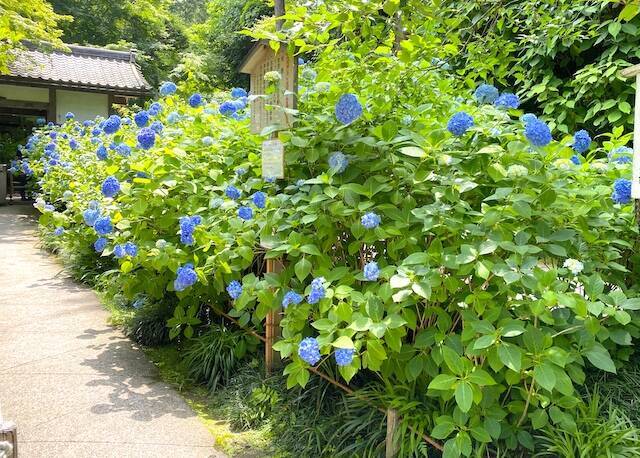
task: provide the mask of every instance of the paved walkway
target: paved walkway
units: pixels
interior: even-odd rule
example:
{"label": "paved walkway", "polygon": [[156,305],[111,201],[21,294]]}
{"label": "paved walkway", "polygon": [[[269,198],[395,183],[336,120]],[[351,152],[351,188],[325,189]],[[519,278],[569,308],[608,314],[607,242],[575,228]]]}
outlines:
{"label": "paved walkway", "polygon": [[0,205],[0,403],[4,417],[18,424],[19,454],[21,458],[60,457],[145,457],[180,458],[225,456],[212,448],[213,438],[182,398],[164,383],[158,380],[155,368],[135,346],[118,331],[106,325],[108,314],[101,307],[95,294],[89,289],[73,282],[65,275],[56,259],[38,248],[29,206],[17,205],[10,207]]}

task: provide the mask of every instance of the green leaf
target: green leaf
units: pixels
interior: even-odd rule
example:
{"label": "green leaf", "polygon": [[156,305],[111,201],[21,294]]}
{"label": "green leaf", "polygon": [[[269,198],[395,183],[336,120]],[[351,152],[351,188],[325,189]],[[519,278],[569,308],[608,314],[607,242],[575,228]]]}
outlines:
{"label": "green leaf", "polygon": [[551,392],[555,386],[556,382],[556,376],[552,367],[548,363],[544,362],[534,367],[534,380],[542,387]]}
{"label": "green leaf", "polygon": [[433,379],[428,385],[428,389],[441,390],[445,391],[453,388],[458,379],[456,376],[449,374],[440,374]]}
{"label": "green leaf", "polygon": [[488,373],[482,369],[476,369],[470,374],[467,379],[468,381],[477,385],[482,386],[495,385],[496,383],[492,376]]}
{"label": "green leaf", "polygon": [[457,384],[455,391],[455,399],[457,404],[461,411],[465,413],[469,411],[472,405],[473,401],[473,391],[470,384],[467,382],[462,381]]}
{"label": "green leaf", "polygon": [[332,344],[334,347],[339,348],[351,349],[355,348],[354,345],[353,341],[349,337],[345,336],[341,336],[336,339]]}
{"label": "green leaf", "polygon": [[450,435],[455,429],[455,425],[451,422],[444,422],[435,426],[431,432],[432,437],[439,439],[444,439]]}
{"label": "green leaf", "polygon": [[601,345],[596,343],[592,348],[588,350],[584,353],[588,360],[596,367],[602,370],[613,373],[617,373],[615,365],[610,356],[608,351]]}
{"label": "green leaf", "polygon": [[494,344],[496,340],[496,337],[492,335],[484,335],[477,339],[474,343],[473,348],[476,350],[487,348]]}
{"label": "green leaf", "polygon": [[500,346],[498,346],[497,350],[498,356],[501,362],[506,366],[512,370],[516,372],[520,372],[521,367],[522,353],[520,349],[516,346],[505,342],[502,342]]}
{"label": "green leaf", "polygon": [[296,264],[294,268],[297,278],[302,282],[309,274],[311,272],[312,266],[311,262],[305,259],[306,258],[301,258]]}
{"label": "green leaf", "polygon": [[452,349],[446,346],[442,346],[442,354],[445,362],[451,371],[458,375],[462,374],[464,370],[464,366],[462,362],[462,358]]}
{"label": "green leaf", "polygon": [[400,148],[399,152],[407,156],[419,158],[426,156],[426,152],[421,148],[413,146],[408,146],[410,147],[404,147]]}

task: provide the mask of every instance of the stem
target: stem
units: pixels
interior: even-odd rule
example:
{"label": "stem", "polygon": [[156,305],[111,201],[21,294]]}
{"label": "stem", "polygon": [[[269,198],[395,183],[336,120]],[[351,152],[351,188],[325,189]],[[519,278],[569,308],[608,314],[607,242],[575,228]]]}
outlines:
{"label": "stem", "polygon": [[526,417],[526,416],[532,395],[534,386],[536,382],[532,379],[529,389],[524,409],[522,415],[519,420],[517,424],[517,427],[521,426],[521,425]]}

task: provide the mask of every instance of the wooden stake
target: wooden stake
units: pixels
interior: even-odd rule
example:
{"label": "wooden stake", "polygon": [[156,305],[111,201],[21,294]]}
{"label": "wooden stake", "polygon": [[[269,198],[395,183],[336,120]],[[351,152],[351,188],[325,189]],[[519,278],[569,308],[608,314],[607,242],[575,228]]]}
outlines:
{"label": "wooden stake", "polygon": [[387,422],[387,429],[385,443],[385,458],[395,458],[398,453],[398,449],[397,444],[394,440],[395,433],[398,427],[399,419],[397,411],[394,409],[389,408],[386,412]]}
{"label": "wooden stake", "polygon": [[[275,366],[280,363],[279,354],[273,350],[273,346],[281,334],[280,327],[281,310],[279,306],[278,309],[269,312],[266,317],[265,322],[265,370],[267,375],[271,374]],[[279,273],[284,269],[284,265],[280,259],[268,259],[266,271],[268,273]]]}

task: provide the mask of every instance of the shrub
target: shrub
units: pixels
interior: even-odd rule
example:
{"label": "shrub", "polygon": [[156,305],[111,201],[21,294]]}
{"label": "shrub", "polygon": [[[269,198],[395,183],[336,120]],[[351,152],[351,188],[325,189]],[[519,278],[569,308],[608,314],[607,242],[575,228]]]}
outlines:
{"label": "shrub", "polygon": [[[627,276],[636,270],[633,251],[637,233],[626,185],[618,186],[612,200],[613,183],[629,176],[629,165],[602,158],[627,141],[619,128],[573,163],[572,136],[559,136],[540,121],[520,121],[521,110],[479,103],[471,95],[454,92],[455,84],[439,70],[417,72],[409,48],[394,56],[384,53],[373,56],[338,47],[329,55],[318,55],[316,83],[306,80],[294,126],[277,132],[286,149],[287,180],[261,179],[259,155],[261,137],[250,134],[243,110],[221,115],[219,101],[188,105],[189,94],[178,93],[161,99],[162,111],[154,117],[165,125],[152,145],[136,146],[138,128],[127,122],[112,137],[99,133],[92,142],[89,129],[71,121],[55,131],[78,137],[82,147],[72,150],[60,139],[61,164],[51,165],[45,133],[40,133],[29,163],[42,182],[41,223],[49,231],[64,226],[60,240],[91,246],[98,235],[81,217],[92,199],[98,201],[108,245],[97,257],[112,257],[116,246],[136,243],[136,255],[118,253],[117,268],[104,273],[112,286],[130,298],[143,295],[156,302],[168,296],[178,301],[169,323],[174,337],[183,332],[189,339],[199,323],[198,311],[204,304],[237,319],[241,326],[263,333],[263,318],[286,300],[281,323],[283,337],[275,347],[287,361],[287,387],[308,385],[311,365],[356,386],[371,379],[401,388],[407,416],[416,411],[417,428],[444,442],[444,456],[471,455],[472,449],[492,442],[506,449],[533,448],[532,431],[551,425],[566,428],[581,400],[575,389],[585,382],[585,370],[613,371],[631,355],[640,298]],[[229,375],[234,364],[233,337],[222,341],[223,329],[197,339],[189,356],[192,368],[215,389],[220,374]],[[284,271],[264,275],[252,268],[257,254],[285,260]],[[123,142],[133,149],[126,157],[112,150],[105,161],[95,158],[96,142],[108,145]],[[212,360],[211,349],[225,348],[224,361]],[[278,75],[270,75],[270,92],[280,91]],[[74,191],[65,208],[58,206],[67,190]],[[264,202],[252,198],[259,191],[267,196]]]}

